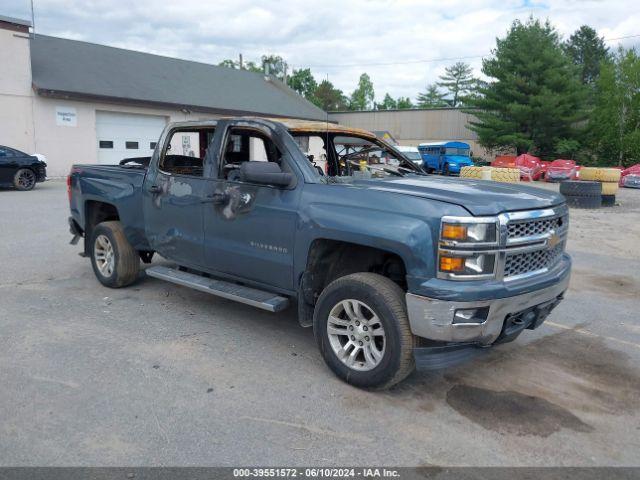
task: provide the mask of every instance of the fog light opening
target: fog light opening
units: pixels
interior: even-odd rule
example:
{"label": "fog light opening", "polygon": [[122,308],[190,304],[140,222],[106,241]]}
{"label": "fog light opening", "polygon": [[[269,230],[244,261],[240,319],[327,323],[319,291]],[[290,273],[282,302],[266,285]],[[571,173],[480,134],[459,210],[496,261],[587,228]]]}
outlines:
{"label": "fog light opening", "polygon": [[489,309],[488,305],[487,307],[474,308],[468,309],[459,309],[455,310],[452,324],[482,324],[487,320]]}

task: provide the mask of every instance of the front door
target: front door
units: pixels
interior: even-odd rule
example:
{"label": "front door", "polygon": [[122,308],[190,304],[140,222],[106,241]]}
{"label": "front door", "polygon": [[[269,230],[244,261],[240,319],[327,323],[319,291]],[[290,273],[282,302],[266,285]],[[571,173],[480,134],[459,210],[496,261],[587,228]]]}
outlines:
{"label": "front door", "polygon": [[[269,161],[279,163],[282,170],[292,172],[297,180],[297,169],[283,144],[274,132],[260,123],[247,121],[224,122],[225,132],[219,137],[218,160],[206,189],[209,196],[216,195],[224,200],[205,205],[204,216],[205,242],[205,260],[212,269],[239,279],[290,290],[294,289],[293,273],[294,243],[298,206],[302,185],[300,180],[287,187],[253,184],[242,181],[239,170],[240,163],[251,161]],[[221,121],[218,128],[224,128]]]}
{"label": "front door", "polygon": [[204,263],[204,240],[203,217],[205,205],[203,201],[207,184],[204,174],[209,158],[206,154],[214,136],[215,127],[210,125],[204,127],[175,127],[163,135],[161,146],[154,155],[143,188],[143,204],[146,234],[152,249],[164,257],[182,265],[199,269]]}

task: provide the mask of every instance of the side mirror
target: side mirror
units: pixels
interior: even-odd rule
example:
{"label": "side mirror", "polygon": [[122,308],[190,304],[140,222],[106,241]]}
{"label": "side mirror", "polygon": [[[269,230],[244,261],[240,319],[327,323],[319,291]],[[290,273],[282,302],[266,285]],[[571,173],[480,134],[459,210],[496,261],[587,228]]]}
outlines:
{"label": "side mirror", "polygon": [[247,161],[240,164],[240,177],[242,181],[252,183],[280,186],[284,187],[290,185],[293,179],[292,173],[283,172],[278,164],[274,162],[252,161]]}

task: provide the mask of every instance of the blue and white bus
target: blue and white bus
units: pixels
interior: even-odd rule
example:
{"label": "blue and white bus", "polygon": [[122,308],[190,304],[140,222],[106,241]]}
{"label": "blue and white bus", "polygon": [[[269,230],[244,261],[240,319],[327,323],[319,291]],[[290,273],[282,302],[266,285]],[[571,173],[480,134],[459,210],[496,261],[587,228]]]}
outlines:
{"label": "blue and white bus", "polygon": [[470,147],[467,143],[455,141],[446,141],[442,142],[438,142],[422,143],[417,147],[423,159],[424,167],[429,173],[436,172],[444,175],[459,174],[462,167],[467,166],[472,166],[473,162],[470,155]]}

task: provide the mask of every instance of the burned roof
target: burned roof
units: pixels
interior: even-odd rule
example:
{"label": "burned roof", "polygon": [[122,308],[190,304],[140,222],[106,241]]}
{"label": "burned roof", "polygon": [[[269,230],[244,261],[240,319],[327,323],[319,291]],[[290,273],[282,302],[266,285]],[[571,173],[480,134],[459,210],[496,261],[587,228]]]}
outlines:
{"label": "burned roof", "polygon": [[375,139],[376,137],[374,133],[362,129],[344,126],[326,121],[312,121],[287,118],[272,118],[269,120],[279,122],[285,126],[289,131],[301,133],[320,133],[327,132],[340,134],[361,136],[366,138]]}
{"label": "burned roof", "polygon": [[276,78],[252,72],[83,42],[42,35],[37,35],[31,39],[31,56],[34,88],[41,95],[68,98],[88,99],[143,104],[233,115],[255,114],[321,120],[326,118],[326,113],[305,99]]}

